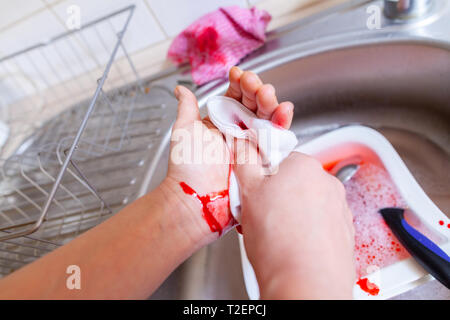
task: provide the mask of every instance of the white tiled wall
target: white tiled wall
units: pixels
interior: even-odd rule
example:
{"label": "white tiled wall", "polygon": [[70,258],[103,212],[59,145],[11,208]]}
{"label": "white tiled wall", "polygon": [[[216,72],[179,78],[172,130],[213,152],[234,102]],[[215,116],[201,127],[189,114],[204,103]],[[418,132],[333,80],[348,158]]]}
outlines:
{"label": "white tiled wall", "polygon": [[[10,27],[4,30],[0,34],[0,49],[3,54],[9,54],[25,47],[30,46],[40,41],[45,41],[46,38],[51,37],[63,32],[65,28],[51,12],[47,10],[39,10],[34,14],[27,17],[27,18],[16,23],[11,24]],[[0,7],[0,12],[4,12],[3,11]],[[7,3],[14,3],[12,1]],[[15,10],[11,8],[8,10]]]}
{"label": "white tiled wall", "polygon": [[[63,31],[66,27],[65,23],[69,16],[66,9],[74,4],[81,8],[81,24],[132,4],[136,5],[135,15],[127,33],[126,44],[129,51],[134,52],[170,38],[174,36],[198,17],[221,6],[238,5],[244,7],[250,6],[248,0],[13,0],[0,0],[0,54],[6,54]],[[256,0],[251,0],[253,4]]]}
{"label": "white tiled wall", "polygon": [[201,16],[222,6],[222,7],[236,5],[243,7],[248,7],[246,0],[199,0],[191,1],[169,0],[146,0],[160,22],[167,35],[171,36],[175,36],[193,21]]}
{"label": "white tiled wall", "polygon": [[[1,29],[17,21],[26,17],[32,13],[35,12],[44,7],[44,3],[40,0],[17,0],[13,1],[2,1],[0,5],[0,29]],[[18,7],[21,10],[17,10]]]}
{"label": "white tiled wall", "polygon": [[[125,46],[136,62],[138,70],[146,75],[167,67],[166,54],[171,41],[180,31],[202,15],[223,6],[236,5],[243,7],[255,6],[269,11],[275,18],[269,27],[278,26],[297,17],[296,13],[303,10],[309,10],[312,4],[342,1],[338,0],[321,1],[317,0],[0,0],[0,57],[31,45],[68,30],[66,23],[69,16],[67,10],[68,6],[77,5],[81,9],[81,24],[132,4],[137,6],[124,40]],[[112,29],[119,30],[124,21],[113,20],[112,25],[105,23],[96,30],[89,30],[84,33],[86,40],[74,35],[79,44],[75,50],[61,44],[59,52],[34,52],[28,57],[20,57],[17,62],[7,66],[0,64],[0,90],[6,86],[4,74],[17,74],[24,72],[31,77],[33,84],[19,75],[15,81],[28,91],[57,83],[71,76],[80,74],[84,70],[94,68],[106,62],[111,50],[106,50],[103,42],[110,44],[115,42],[116,34]],[[78,50],[91,52],[95,57],[81,61],[77,56]],[[58,70],[53,70],[45,60],[51,60]],[[45,75],[45,79],[38,75],[35,65]]]}
{"label": "white tiled wall", "polygon": [[[125,45],[130,52],[134,52],[141,49],[163,40],[166,38],[157,21],[151,13],[144,0],[94,0],[65,0],[59,2],[50,9],[63,21],[67,20],[67,8],[74,3],[80,7],[81,11],[81,25],[108,13],[121,9],[132,4],[136,5],[136,9],[125,38]],[[122,27],[122,21],[118,21],[114,25],[117,31]],[[101,35],[109,36],[106,33]]]}

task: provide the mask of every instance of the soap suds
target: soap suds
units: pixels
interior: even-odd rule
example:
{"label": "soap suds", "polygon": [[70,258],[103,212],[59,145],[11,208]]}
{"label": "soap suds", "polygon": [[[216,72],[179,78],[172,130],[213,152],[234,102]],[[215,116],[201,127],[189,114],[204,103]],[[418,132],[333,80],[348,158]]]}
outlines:
{"label": "soap suds", "polygon": [[366,276],[375,267],[382,268],[409,257],[409,254],[392,233],[382,217],[378,212],[380,208],[389,207],[406,207],[406,204],[400,195],[385,169],[370,163],[364,163],[352,179],[345,184],[348,204],[353,214],[353,219],[355,230],[355,248],[356,270],[358,278]]}

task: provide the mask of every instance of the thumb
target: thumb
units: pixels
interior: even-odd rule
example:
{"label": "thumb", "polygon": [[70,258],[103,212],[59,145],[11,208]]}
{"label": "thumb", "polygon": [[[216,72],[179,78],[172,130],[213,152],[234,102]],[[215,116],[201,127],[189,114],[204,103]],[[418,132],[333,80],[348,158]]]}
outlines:
{"label": "thumb", "polygon": [[201,120],[197,100],[194,94],[190,90],[183,86],[178,85],[174,90],[174,94],[178,102],[178,108],[177,117],[175,122],[174,127],[182,127],[196,120]]}

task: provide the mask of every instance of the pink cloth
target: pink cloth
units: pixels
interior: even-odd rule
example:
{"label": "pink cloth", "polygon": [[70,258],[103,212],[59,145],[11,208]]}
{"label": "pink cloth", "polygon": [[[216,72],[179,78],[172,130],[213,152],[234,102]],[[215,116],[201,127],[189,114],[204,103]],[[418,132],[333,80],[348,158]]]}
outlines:
{"label": "pink cloth", "polygon": [[245,56],[265,43],[265,30],[272,17],[265,11],[254,8],[248,9],[244,9],[237,6],[231,6],[216,10],[203,16],[194,22],[176,37],[169,48],[168,58],[177,65],[187,62],[191,64],[191,71],[193,79],[196,84],[200,85],[217,78],[225,77],[231,67],[235,65]]}

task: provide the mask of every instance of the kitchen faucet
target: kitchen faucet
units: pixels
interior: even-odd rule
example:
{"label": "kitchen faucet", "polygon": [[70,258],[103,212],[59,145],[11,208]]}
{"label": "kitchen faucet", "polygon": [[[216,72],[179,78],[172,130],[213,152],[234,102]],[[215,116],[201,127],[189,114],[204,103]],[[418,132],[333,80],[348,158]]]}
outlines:
{"label": "kitchen faucet", "polygon": [[404,20],[417,18],[421,18],[426,15],[430,12],[434,4],[435,0],[384,0],[384,12],[386,16],[391,19],[399,19]]}

